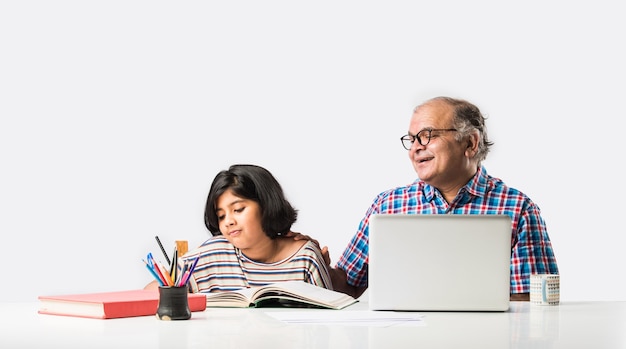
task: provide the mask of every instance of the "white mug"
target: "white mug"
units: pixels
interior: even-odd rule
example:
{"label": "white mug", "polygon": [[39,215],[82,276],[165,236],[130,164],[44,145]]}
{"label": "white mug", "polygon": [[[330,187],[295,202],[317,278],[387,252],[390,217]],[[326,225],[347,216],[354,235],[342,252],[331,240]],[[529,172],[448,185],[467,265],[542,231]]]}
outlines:
{"label": "white mug", "polygon": [[533,274],[530,278],[530,303],[537,305],[558,305],[560,300],[560,277],[556,274]]}

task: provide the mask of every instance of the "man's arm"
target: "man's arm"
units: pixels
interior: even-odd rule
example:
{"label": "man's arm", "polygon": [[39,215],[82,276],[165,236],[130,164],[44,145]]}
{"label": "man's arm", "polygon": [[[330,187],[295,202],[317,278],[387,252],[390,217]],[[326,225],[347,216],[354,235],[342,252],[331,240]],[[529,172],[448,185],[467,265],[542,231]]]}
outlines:
{"label": "man's arm", "polygon": [[287,238],[292,238],[296,240],[310,240],[316,244],[320,250],[330,275],[334,290],[340,292],[347,294],[355,298],[360,297],[368,287],[357,287],[347,284],[347,276],[344,270],[337,268],[332,268],[330,256],[327,246],[321,247],[318,241],[307,235],[291,231],[284,236]]}
{"label": "man's arm", "polygon": [[359,297],[363,294],[367,287],[357,287],[347,284],[347,276],[344,270],[337,268],[331,268],[329,265],[329,271],[333,285],[334,290],[340,292],[347,294],[355,298]]}

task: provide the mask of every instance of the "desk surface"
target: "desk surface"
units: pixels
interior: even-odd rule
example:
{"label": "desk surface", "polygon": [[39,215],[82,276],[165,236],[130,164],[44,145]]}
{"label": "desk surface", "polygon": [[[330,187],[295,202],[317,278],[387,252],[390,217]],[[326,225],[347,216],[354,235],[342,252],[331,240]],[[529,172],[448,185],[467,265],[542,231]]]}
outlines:
{"label": "desk surface", "polygon": [[[284,311],[284,309],[227,309],[209,308],[203,312],[195,312],[189,321],[161,321],[152,316],[105,320],[77,318],[37,314],[38,303],[0,303],[0,348],[35,348],[39,347],[58,348],[233,348],[410,348],[537,348],[626,348],[626,302],[566,302],[556,306],[538,306],[523,302],[512,302],[510,310],[503,313],[457,312],[420,312],[423,316],[423,327],[389,327],[287,324],[267,315],[273,311]],[[367,302],[361,302],[344,309],[367,312]],[[298,309],[297,311],[322,311],[331,312],[336,310]]]}

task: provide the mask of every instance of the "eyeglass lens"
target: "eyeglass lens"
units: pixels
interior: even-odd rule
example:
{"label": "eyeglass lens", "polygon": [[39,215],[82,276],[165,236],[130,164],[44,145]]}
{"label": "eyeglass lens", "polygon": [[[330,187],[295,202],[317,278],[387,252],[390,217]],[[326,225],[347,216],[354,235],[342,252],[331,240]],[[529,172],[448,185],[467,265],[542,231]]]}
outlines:
{"label": "eyeglass lens", "polygon": [[406,135],[400,138],[405,149],[410,150],[412,146],[414,141],[417,140],[420,145],[424,146],[428,144],[430,144],[429,143],[431,139],[431,134],[432,130],[428,129],[424,129],[417,133],[418,134],[414,136],[408,135]]}

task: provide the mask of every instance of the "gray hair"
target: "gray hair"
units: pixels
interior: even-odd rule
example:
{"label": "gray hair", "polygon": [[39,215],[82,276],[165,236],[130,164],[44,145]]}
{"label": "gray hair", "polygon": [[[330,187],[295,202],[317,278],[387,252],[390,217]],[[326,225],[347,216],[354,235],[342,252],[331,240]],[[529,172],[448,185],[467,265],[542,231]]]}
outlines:
{"label": "gray hair", "polygon": [[[436,101],[441,101],[451,106],[454,110],[454,126],[457,130],[456,140],[460,141],[467,137],[476,130],[479,132],[479,139],[478,150],[475,156],[479,164],[484,160],[489,152],[493,142],[489,141],[484,117],[477,106],[465,100],[442,96],[433,98],[422,104],[423,105]],[[419,106],[414,109],[419,109]]]}

